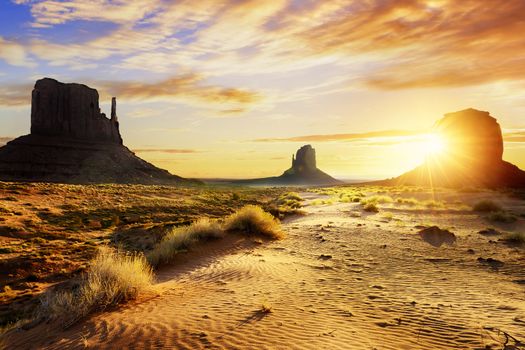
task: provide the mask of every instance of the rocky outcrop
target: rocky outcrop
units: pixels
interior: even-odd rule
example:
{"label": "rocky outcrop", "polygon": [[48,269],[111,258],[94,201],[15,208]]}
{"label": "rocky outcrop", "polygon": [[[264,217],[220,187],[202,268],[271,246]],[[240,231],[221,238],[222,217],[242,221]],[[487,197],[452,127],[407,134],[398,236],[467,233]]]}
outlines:
{"label": "rocky outcrop", "polygon": [[32,95],[31,134],[14,139],[0,149],[0,181],[27,181],[73,183],[126,183],[159,184],[198,183],[200,181],[188,180],[172,174],[165,170],[160,169],[138,157],[123,145],[116,110],[116,99],[112,98],[111,118],[109,119],[100,111],[98,91],[80,84],[65,84],[49,78],[44,78],[36,82]]}
{"label": "rocky outcrop", "polygon": [[304,171],[309,172],[317,170],[316,162],[316,158],[315,149],[313,149],[311,145],[305,145],[300,148],[297,152],[297,158],[292,154],[292,168],[298,171]]}
{"label": "rocky outcrop", "polygon": [[116,112],[116,99],[112,98],[112,110],[111,119],[107,118],[105,114],[101,112],[99,105],[99,96],[97,90],[90,88],[85,85],[72,83],[66,84],[50,78],[45,78],[37,81],[32,92],[31,125],[31,135],[58,137],[62,139],[69,138],[79,140],[122,144]]}
{"label": "rocky outcrop", "polygon": [[251,185],[331,185],[343,183],[320,170],[316,167],[316,156],[315,149],[310,145],[305,145],[298,150],[295,155],[292,155],[292,166],[280,176],[256,179],[234,181],[237,183]]}
{"label": "rocky outcrop", "polygon": [[500,125],[488,112],[470,109],[447,114],[435,124],[433,131],[438,134],[445,144],[443,153],[432,157],[428,157],[424,164],[398,177],[379,182],[383,184],[451,187],[525,187],[525,172],[514,165],[502,159],[504,145]]}

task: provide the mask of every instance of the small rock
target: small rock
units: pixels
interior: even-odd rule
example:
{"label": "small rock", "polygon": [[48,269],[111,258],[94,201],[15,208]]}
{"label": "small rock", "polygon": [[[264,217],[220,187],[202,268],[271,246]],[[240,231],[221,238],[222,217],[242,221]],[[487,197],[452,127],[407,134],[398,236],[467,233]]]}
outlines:
{"label": "small rock", "polygon": [[445,243],[451,245],[456,242],[456,236],[451,232],[447,230],[443,230],[436,226],[433,226],[426,228],[419,231],[419,236],[426,242],[430,244],[435,247],[439,247]]}

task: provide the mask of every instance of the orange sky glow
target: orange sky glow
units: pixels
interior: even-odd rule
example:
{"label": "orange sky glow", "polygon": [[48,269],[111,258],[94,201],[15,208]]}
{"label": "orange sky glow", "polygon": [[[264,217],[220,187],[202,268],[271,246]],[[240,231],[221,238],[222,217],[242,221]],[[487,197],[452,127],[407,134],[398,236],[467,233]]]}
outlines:
{"label": "orange sky glow", "polygon": [[416,166],[431,152],[439,151],[439,141],[429,141],[428,134],[434,123],[446,113],[471,107],[490,112],[501,124],[505,143],[504,159],[525,169],[525,2],[521,0],[500,2],[430,0],[310,1],[306,0],[232,1],[99,0],[95,1],[14,0],[0,3],[0,144],[29,131],[31,90],[36,79],[46,76],[66,82],[82,82],[100,91],[102,109],[108,114],[111,96],[117,96],[117,109],[124,143],[141,157],[178,175],[205,178],[248,178],[278,175],[290,166],[292,153],[306,143],[316,148],[318,166],[333,176],[344,179],[377,179],[395,176]]}

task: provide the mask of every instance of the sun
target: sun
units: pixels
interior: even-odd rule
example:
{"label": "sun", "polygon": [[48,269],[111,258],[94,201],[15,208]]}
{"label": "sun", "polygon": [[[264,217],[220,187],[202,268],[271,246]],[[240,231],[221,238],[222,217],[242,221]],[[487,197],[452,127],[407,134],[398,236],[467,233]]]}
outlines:
{"label": "sun", "polygon": [[424,139],[423,144],[424,151],[426,155],[438,155],[443,153],[445,149],[445,143],[442,137],[439,135],[435,133],[429,133],[431,134],[426,134]]}

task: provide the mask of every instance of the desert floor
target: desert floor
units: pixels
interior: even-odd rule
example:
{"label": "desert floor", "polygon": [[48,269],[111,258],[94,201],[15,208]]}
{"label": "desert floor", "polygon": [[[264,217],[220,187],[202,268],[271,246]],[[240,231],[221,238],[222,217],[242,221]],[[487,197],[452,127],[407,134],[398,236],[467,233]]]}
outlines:
{"label": "desert floor", "polygon": [[[504,344],[515,345],[513,338],[525,341],[525,249],[505,243],[498,235],[482,235],[477,232],[490,226],[505,231],[523,231],[523,218],[511,224],[495,224],[469,209],[420,209],[384,204],[378,213],[365,213],[359,203],[329,202],[315,205],[328,196],[312,193],[302,193],[306,201],[305,214],[287,219],[283,224],[288,237],[281,241],[260,243],[248,238],[232,236],[220,241],[200,246],[181,256],[178,262],[159,271],[156,291],[140,300],[117,309],[98,314],[64,331],[51,324],[40,325],[32,329],[15,331],[8,339],[7,347],[15,349],[33,348],[56,349],[74,348],[129,349],[461,349],[504,349]],[[421,239],[416,226],[431,224],[450,229],[458,237],[455,244],[435,247]],[[506,206],[523,213],[525,201],[505,198]],[[494,198],[494,194],[456,194],[473,201],[481,195]],[[264,313],[262,305],[272,309]],[[519,344],[510,350],[524,347]]]}

